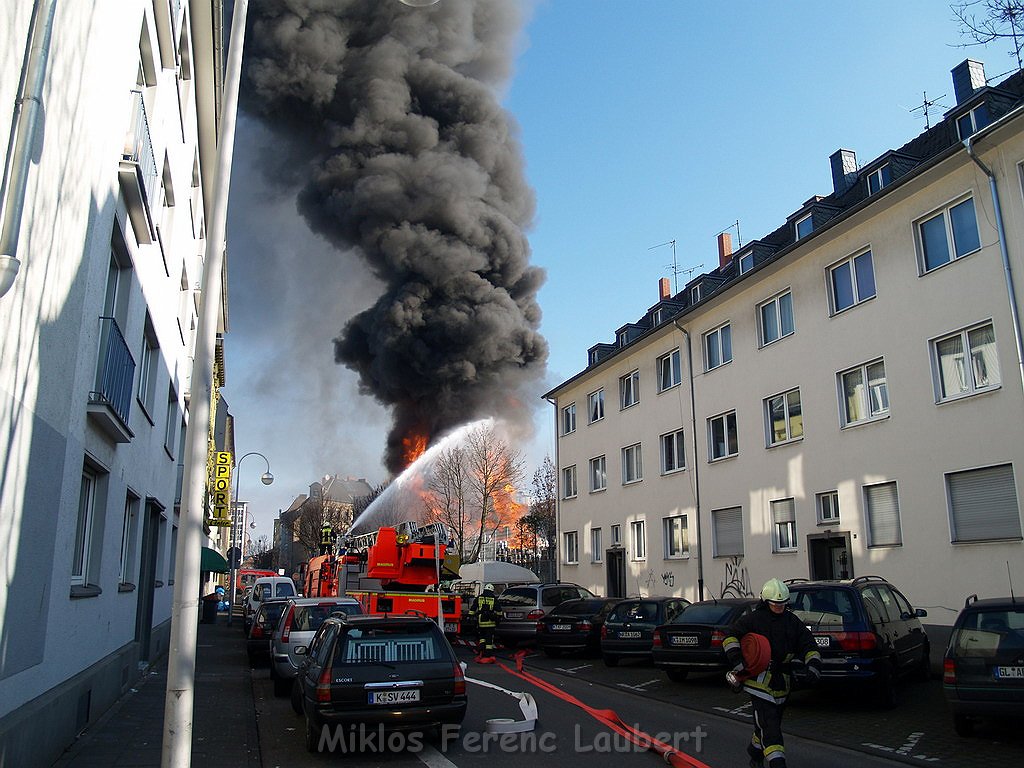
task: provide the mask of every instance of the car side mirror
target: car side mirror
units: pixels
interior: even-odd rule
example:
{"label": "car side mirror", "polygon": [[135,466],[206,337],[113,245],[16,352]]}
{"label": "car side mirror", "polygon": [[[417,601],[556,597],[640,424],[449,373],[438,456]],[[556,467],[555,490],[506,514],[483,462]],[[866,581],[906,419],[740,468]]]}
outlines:
{"label": "car side mirror", "polygon": [[918,607],[915,611],[915,616],[922,618],[928,616],[927,610]]}
{"label": "car side mirror", "polygon": [[307,646],[299,645],[294,650],[294,654],[301,656],[306,655],[308,650]]}

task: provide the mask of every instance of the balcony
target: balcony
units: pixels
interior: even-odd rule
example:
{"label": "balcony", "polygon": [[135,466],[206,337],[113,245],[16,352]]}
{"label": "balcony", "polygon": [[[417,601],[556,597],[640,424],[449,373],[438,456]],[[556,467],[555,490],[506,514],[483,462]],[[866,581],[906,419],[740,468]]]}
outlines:
{"label": "balcony", "polygon": [[159,176],[142,91],[132,90],[132,114],[119,167],[119,179],[136,239],[141,244],[151,244],[157,235],[151,209],[154,204]]}
{"label": "balcony", "polygon": [[95,390],[89,392],[88,415],[115,443],[128,443],[134,436],[128,425],[135,370],[136,364],[114,318],[110,317],[100,317],[100,343]]}

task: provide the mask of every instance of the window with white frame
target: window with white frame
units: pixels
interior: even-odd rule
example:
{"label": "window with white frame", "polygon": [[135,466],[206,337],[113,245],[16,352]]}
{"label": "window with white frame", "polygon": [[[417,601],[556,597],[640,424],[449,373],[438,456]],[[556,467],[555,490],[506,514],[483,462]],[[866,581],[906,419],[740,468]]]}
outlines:
{"label": "window with white frame", "polygon": [[837,490],[833,490],[817,494],[816,498],[817,520],[819,524],[838,524],[840,520],[839,505],[839,498]]}
{"label": "window with white frame", "polygon": [[658,391],[661,392],[681,384],[681,373],[680,350],[677,348],[669,353],[658,358],[656,363],[658,374]]}
{"label": "window with white frame", "polygon": [[628,331],[623,330],[618,332],[617,337],[617,342],[618,346],[622,347],[627,345],[629,341],[628,335]]}
{"label": "window with white frame", "polygon": [[766,434],[768,447],[802,438],[803,434],[803,424],[800,392],[799,388],[768,398],[764,402],[765,406]]}
{"label": "window with white frame", "polygon": [[576,405],[575,402],[562,408],[562,434],[565,435],[575,432],[576,428]]}
{"label": "window with white frame", "polygon": [[870,173],[867,178],[868,188],[868,195],[874,194],[886,186],[891,182],[891,172],[890,167],[887,163],[880,168]]}
{"label": "window with white frame", "polygon": [[691,287],[691,303],[694,304],[699,302],[701,298],[701,285],[699,284]]}
{"label": "window with white frame", "polygon": [[574,531],[570,531],[563,534],[564,554],[564,564],[578,564],[579,560],[578,543],[578,532]]}
{"label": "window with white frame", "polygon": [[589,460],[590,492],[602,491],[607,487],[606,466],[606,455],[602,455]]}
{"label": "window with white frame", "polygon": [[154,413],[157,375],[160,357],[158,350],[159,346],[150,320],[147,316],[145,324],[139,368],[138,400],[151,420]]}
{"label": "window with white frame", "polygon": [[813,219],[812,214],[808,214],[795,221],[795,236],[797,240],[801,239],[809,235],[813,230]]}
{"label": "window with white frame", "polygon": [[794,333],[795,328],[793,312],[792,295],[790,291],[786,291],[777,295],[760,305],[758,309],[761,346],[765,346]]}
{"label": "window with white frame", "polygon": [[86,466],[82,473],[74,543],[72,553],[71,582],[74,585],[83,585],[88,583],[91,565],[93,530],[97,513],[98,475]]}
{"label": "window with white frame", "polygon": [[576,497],[578,493],[577,480],[577,473],[576,464],[562,469],[562,498],[567,499]]}
{"label": "window with white frame", "polygon": [[603,561],[603,553],[602,530],[600,527],[591,529],[591,562],[595,563],[599,563]]}
{"label": "window with white frame", "polygon": [[885,417],[889,415],[889,403],[885,368],[883,360],[877,360],[839,373],[838,377],[841,396],[841,426],[847,426]]}
{"label": "window with white frame", "polygon": [[973,198],[952,205],[917,222],[915,227],[919,252],[921,272],[928,272],[955,260],[980,250],[981,246]]}
{"label": "window with white frame", "polygon": [[660,325],[664,318],[664,311],[661,307],[653,311],[651,315],[651,322],[652,326]]}
{"label": "window with white frame", "polygon": [[868,547],[895,546],[902,546],[902,538],[898,494],[896,481],[863,486],[868,534]]}
{"label": "window with white frame", "polygon": [[613,546],[617,546],[621,545],[621,525],[617,524],[611,525],[611,542]]}
{"label": "window with white frame", "polygon": [[742,512],[740,507],[724,508],[712,511],[713,556],[720,557],[740,556],[744,554]]}
{"label": "window with white frame", "polygon": [[632,559],[636,561],[646,560],[645,521],[641,520],[630,522],[630,540]]}
{"label": "window with white frame", "polygon": [[167,578],[167,583],[173,585],[175,580],[175,574],[178,536],[178,525],[172,525],[169,558],[169,562]]}
{"label": "window with white frame", "polygon": [[932,361],[937,401],[954,399],[997,388],[1001,384],[994,328],[990,322],[981,325],[961,330],[953,334],[932,341]]}
{"label": "window with white frame", "polygon": [[165,421],[164,446],[167,453],[170,458],[175,458],[174,452],[176,445],[177,427],[180,420],[177,395],[172,381],[169,385],[168,392],[167,408],[165,414]]}
{"label": "window with white frame", "polygon": [[627,484],[640,481],[643,477],[642,464],[641,445],[638,443],[623,448],[621,452],[622,466],[622,483]]}
{"label": "window with white frame", "polygon": [[639,371],[635,370],[619,378],[620,409],[624,409],[632,406],[638,403],[640,399],[639,386]]}
{"label": "window with white frame", "polygon": [[680,429],[660,436],[661,458],[661,465],[662,475],[685,469],[685,454],[684,431]]}
{"label": "window with white frame", "polygon": [[665,559],[679,559],[689,557],[689,547],[686,515],[675,515],[663,519],[665,551]]}
{"label": "window with white frame", "polygon": [[738,455],[738,439],[736,415],[735,410],[707,419],[708,429],[709,456],[712,461]]}
{"label": "window with white frame", "polygon": [[138,532],[138,514],[140,498],[128,492],[126,496],[122,526],[122,537],[120,554],[119,577],[119,583],[124,584],[134,583],[134,577],[136,573],[136,547]]}
{"label": "window with white frame", "polygon": [[982,103],[977,106],[956,120],[957,127],[959,138],[963,140],[969,137],[986,126],[991,122],[988,109],[986,103]]}
{"label": "window with white frame", "polygon": [[951,530],[951,542],[956,543],[979,541],[1018,540],[1022,538],[1021,522],[1012,463],[949,473],[945,475]]}
{"label": "window with white frame", "polygon": [[588,394],[588,423],[594,423],[604,418],[604,392],[603,388]]}
{"label": "window with white frame", "polygon": [[795,551],[797,547],[797,538],[794,498],[776,500],[770,501],[773,523],[773,552],[780,552]]}
{"label": "window with white frame", "polygon": [[704,344],[705,370],[709,371],[732,361],[731,330],[731,323],[726,323],[704,334]]}
{"label": "window with white frame", "polygon": [[869,250],[841,261],[829,269],[830,298],[833,315],[874,297],[876,293],[872,254]]}
{"label": "window with white frame", "polygon": [[739,256],[739,272],[741,275],[754,268],[754,256],[753,251]]}

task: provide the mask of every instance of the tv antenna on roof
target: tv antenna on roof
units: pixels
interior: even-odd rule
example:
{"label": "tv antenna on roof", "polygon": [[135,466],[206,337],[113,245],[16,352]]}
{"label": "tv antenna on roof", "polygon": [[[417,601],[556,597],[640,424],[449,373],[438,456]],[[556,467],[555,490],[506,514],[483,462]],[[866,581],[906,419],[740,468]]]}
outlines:
{"label": "tv antenna on roof", "polygon": [[673,278],[673,294],[678,293],[678,274],[683,270],[680,270],[677,263],[676,250],[676,239],[671,240],[648,248],[650,250],[666,246],[671,244],[673,257],[671,267]]}
{"label": "tv antenna on roof", "polygon": [[946,108],[945,105],[941,104],[940,100],[945,97],[945,94],[935,99],[929,100],[925,91],[923,93],[923,103],[919,106],[909,109],[910,112],[919,111],[923,111],[926,122],[926,130],[930,128],[930,124],[929,111],[930,107],[935,106]]}

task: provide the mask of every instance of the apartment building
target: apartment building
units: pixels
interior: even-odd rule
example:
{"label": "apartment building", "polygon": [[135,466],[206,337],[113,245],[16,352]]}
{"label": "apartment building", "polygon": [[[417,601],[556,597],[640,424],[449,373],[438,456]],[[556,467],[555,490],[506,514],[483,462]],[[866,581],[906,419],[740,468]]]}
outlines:
{"label": "apartment building", "polygon": [[862,165],[851,150],[839,150],[831,157],[833,192],[808,198],[775,232],[733,249],[728,233],[719,237],[719,268],[695,278],[674,296],[663,279],[657,301],[639,320],[621,326],[614,341],[590,348],[586,368],[545,395],[556,411],[558,441],[560,577],[608,595],[672,594],[694,599],[756,593],[766,578],[840,578],[876,574],[893,580],[937,627],[951,624],[966,595],[1007,595],[1009,573],[1024,585],[1024,556],[1019,501],[1024,483],[1024,371],[1022,367],[1020,282],[1024,269],[1024,74],[989,86],[980,63],[967,60],[952,71],[957,105],[936,125],[902,146]]}
{"label": "apartment building", "polygon": [[[222,44],[221,3],[180,0],[15,0],[5,3],[0,38],[0,130],[9,141],[3,185],[3,286],[0,308],[0,562],[0,766],[50,765],[81,729],[101,715],[168,646],[194,336],[216,156]],[[231,425],[222,403],[216,405],[219,426],[210,435],[216,445],[230,451]],[[214,382],[224,383],[223,352],[218,352]]]}

